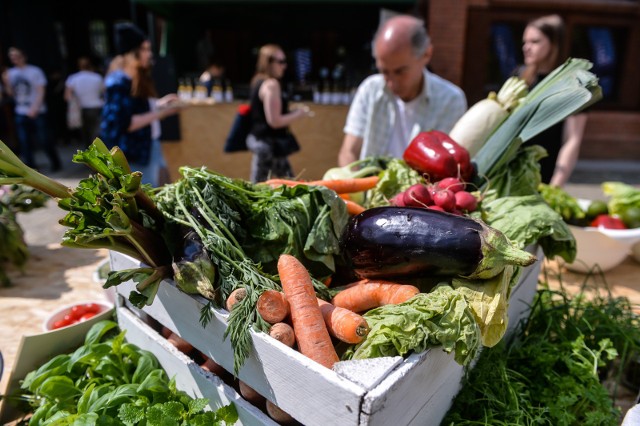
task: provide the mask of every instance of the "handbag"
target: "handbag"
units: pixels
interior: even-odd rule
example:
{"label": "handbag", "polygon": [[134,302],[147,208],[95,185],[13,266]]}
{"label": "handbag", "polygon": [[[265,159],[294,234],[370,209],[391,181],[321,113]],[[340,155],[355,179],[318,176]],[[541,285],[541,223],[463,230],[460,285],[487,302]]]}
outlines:
{"label": "handbag", "polygon": [[300,147],[295,137],[292,133],[288,132],[285,136],[280,137],[276,137],[270,138],[270,142],[272,142],[272,147],[274,156],[279,157],[286,157],[300,150]]}
{"label": "handbag", "polygon": [[68,129],[78,129],[82,127],[82,117],[81,108],[79,102],[73,95],[69,101],[68,100],[67,117],[66,115]]}
{"label": "handbag", "polygon": [[250,104],[242,104],[239,105],[229,133],[225,141],[224,148],[224,152],[228,153],[248,150],[246,143],[247,136],[248,136],[251,129],[251,123]]}

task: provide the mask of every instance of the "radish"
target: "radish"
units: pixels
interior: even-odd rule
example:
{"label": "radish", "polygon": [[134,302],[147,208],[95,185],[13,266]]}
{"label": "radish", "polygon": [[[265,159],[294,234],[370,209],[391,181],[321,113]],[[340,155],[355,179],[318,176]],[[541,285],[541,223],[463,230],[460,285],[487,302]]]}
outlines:
{"label": "radish", "polygon": [[475,196],[470,193],[466,191],[460,191],[454,194],[455,200],[455,207],[464,211],[472,212],[476,210],[478,201]]}
{"label": "radish", "polygon": [[442,189],[448,189],[455,193],[464,190],[465,186],[464,182],[459,179],[455,177],[449,177],[441,180],[436,183],[437,188]]}
{"label": "radish", "polygon": [[433,203],[429,188],[426,185],[418,183],[411,186],[404,192],[403,199],[404,205],[410,207],[424,207],[429,205]]}
{"label": "radish", "polygon": [[432,197],[434,204],[442,208],[446,211],[449,212],[456,207],[456,200],[454,192],[447,189],[437,191]]}
{"label": "radish", "polygon": [[442,207],[435,205],[431,205],[427,207],[429,208],[427,209],[435,210],[443,212],[445,212],[445,211]]}
{"label": "radish", "polygon": [[401,207],[405,207],[404,200],[404,192],[400,192],[393,197],[389,200],[390,204],[396,206]]}

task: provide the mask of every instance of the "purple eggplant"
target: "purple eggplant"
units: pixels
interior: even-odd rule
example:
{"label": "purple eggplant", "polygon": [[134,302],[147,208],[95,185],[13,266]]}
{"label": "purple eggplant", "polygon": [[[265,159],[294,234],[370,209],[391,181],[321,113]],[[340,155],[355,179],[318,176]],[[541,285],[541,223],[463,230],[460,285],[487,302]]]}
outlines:
{"label": "purple eggplant", "polygon": [[351,219],[341,239],[342,248],[347,260],[357,275],[364,278],[392,279],[425,276],[459,276],[472,279],[488,279],[500,273],[506,265],[528,266],[536,261],[536,257],[512,244],[505,235],[481,222],[468,217],[423,208],[397,207],[371,208]]}

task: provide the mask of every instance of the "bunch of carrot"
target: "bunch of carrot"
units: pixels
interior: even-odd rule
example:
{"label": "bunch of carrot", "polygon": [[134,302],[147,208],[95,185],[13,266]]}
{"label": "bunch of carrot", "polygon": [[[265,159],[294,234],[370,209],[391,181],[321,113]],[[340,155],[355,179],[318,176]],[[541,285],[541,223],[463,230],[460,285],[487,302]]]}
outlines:
{"label": "bunch of carrot", "polygon": [[288,186],[307,185],[324,186],[334,191],[344,200],[347,210],[350,215],[356,215],[365,210],[363,206],[350,199],[349,194],[366,191],[375,187],[379,180],[379,176],[369,176],[371,177],[336,179],[328,179],[308,181],[301,181],[290,179],[270,179],[264,183],[273,187],[278,187],[283,185]]}
{"label": "bunch of carrot", "polygon": [[[256,304],[256,311],[264,321],[270,324],[269,335],[290,347],[296,345],[302,354],[329,368],[339,359],[331,338],[350,344],[357,344],[363,341],[369,331],[369,326],[360,313],[379,306],[402,303],[419,293],[419,289],[413,286],[384,281],[361,280],[346,286],[330,302],[317,298],[308,270],[294,256],[282,254],[278,262],[278,269],[283,292],[269,289],[261,293]],[[232,292],[227,302],[227,309],[230,310],[243,296],[242,288]]]}

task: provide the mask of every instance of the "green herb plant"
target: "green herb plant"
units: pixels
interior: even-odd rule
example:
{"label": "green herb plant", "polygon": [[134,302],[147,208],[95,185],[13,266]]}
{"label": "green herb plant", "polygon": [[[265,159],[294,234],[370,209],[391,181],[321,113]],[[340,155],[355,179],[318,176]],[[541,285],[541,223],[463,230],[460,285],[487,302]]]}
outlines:
{"label": "green herb plant", "polygon": [[24,411],[34,413],[28,420],[28,425],[124,425],[128,426],[139,425],[153,426],[178,425],[217,425],[234,424],[239,417],[233,404],[222,407],[215,411],[204,411],[210,402],[203,398],[194,399],[185,392],[177,389],[174,379],[169,379],[153,354],[125,341],[125,331],[119,331],[114,321],[101,321],[93,326],[87,334],[83,345],[72,353],[58,355],[27,375],[22,382],[19,394],[9,396],[9,401],[19,404]]}
{"label": "green herb plant", "polygon": [[620,420],[620,410],[615,407],[608,390],[602,383],[603,378],[614,377],[619,383],[622,368],[631,355],[637,353],[640,346],[640,323],[627,298],[615,298],[608,292],[598,291],[587,298],[586,281],[582,291],[573,298],[562,288],[555,290],[544,288],[539,289],[527,319],[520,324],[516,333],[509,341],[504,340],[497,346],[483,350],[476,365],[467,375],[462,388],[442,424],[451,425],[618,425]]}

